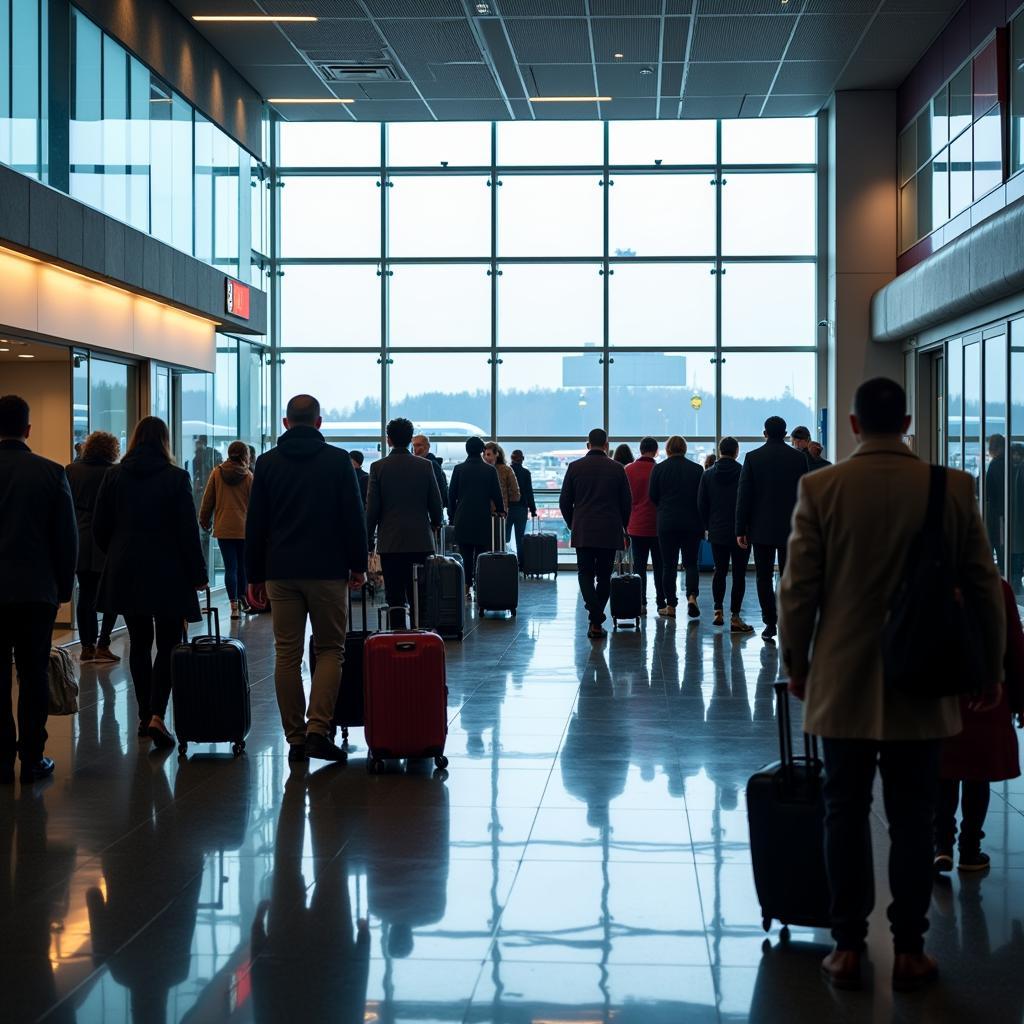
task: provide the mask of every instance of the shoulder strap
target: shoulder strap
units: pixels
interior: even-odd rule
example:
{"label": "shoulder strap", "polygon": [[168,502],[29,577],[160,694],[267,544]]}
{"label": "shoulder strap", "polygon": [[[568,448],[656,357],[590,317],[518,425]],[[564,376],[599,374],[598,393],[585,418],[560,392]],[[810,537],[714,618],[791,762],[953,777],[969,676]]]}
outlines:
{"label": "shoulder strap", "polygon": [[925,531],[934,536],[941,536],[947,481],[947,475],[944,467],[933,464],[930,468],[930,481],[928,501],[924,526]]}

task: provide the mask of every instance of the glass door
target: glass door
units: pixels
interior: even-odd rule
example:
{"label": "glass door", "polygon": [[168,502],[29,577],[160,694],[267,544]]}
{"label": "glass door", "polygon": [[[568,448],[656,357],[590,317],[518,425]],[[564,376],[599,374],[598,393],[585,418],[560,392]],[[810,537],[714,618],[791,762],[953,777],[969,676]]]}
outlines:
{"label": "glass door", "polygon": [[1007,512],[1006,505],[1008,468],[1006,454],[1008,353],[1006,333],[1000,333],[984,338],[984,394],[983,399],[984,469],[983,507],[990,544],[1001,575],[1005,575]]}
{"label": "glass door", "polygon": [[137,420],[138,410],[137,379],[138,368],[135,364],[107,358],[102,358],[86,350],[77,350],[73,353],[72,370],[72,441],[77,458],[78,447],[90,433],[97,431],[109,432],[118,439],[123,453],[126,448],[130,434]]}

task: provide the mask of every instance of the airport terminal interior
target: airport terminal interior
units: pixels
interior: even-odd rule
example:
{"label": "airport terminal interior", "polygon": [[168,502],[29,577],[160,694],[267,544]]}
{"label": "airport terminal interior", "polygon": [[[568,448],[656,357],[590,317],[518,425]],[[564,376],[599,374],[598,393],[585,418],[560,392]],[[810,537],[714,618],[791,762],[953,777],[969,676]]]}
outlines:
{"label": "airport terminal interior", "polygon": [[[79,713],[48,720],[52,779],[0,787],[0,1020],[22,1022],[300,1021],[541,1024],[843,1021],[1024,1022],[1024,780],[993,783],[982,873],[955,872],[934,886],[926,948],[940,961],[939,983],[918,994],[893,993],[887,903],[888,830],[880,798],[871,813],[878,904],[870,922],[868,983],[857,993],[831,989],[818,968],[832,944],[827,928],[762,926],[747,819],[746,780],[778,755],[776,684],[787,679],[777,643],[764,637],[752,568],[741,615],[757,629],[748,636],[712,625],[711,573],[701,573],[698,617],[647,615],[592,642],[559,498],[567,468],[599,426],[615,445],[680,434],[700,464],[729,435],[749,454],[770,415],[806,427],[832,463],[854,451],[847,413],[859,383],[884,374],[905,386],[913,418],[905,442],[920,458],[971,473],[994,562],[1024,607],[1024,6],[1005,0],[0,0],[0,394],[22,395],[32,407],[31,449],[65,466],[91,432],[110,431],[124,448],[141,417],[162,417],[197,504],[233,440],[265,453],[277,443],[288,398],[306,392],[320,399],[325,440],[372,463],[387,455],[385,423],[408,417],[450,475],[474,435],[522,452],[534,479],[538,529],[557,537],[557,573],[520,580],[516,615],[467,609],[465,636],[447,641],[447,769],[411,760],[368,773],[363,729],[350,730],[347,763],[290,763],[274,691],[274,638],[269,614],[230,619],[219,545],[201,534],[222,630],[246,644],[253,722],[241,757],[227,744],[191,744],[183,757],[140,739],[123,622],[112,635],[118,662],[84,662],[74,601],[59,608],[53,642],[70,653],[80,680]],[[376,587],[365,618],[372,629],[384,596]]]}

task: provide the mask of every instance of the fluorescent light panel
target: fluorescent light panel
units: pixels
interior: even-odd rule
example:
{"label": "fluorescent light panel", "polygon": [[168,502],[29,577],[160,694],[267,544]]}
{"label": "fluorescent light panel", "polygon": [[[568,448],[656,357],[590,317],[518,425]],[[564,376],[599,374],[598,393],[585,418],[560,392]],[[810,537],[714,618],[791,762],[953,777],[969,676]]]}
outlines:
{"label": "fluorescent light panel", "polygon": [[317,22],[318,18],[314,16],[284,16],[230,15],[194,15],[192,19],[196,22],[247,23],[304,23]]}
{"label": "fluorescent light panel", "polygon": [[553,96],[551,97],[530,97],[528,102],[535,103],[563,103],[586,102],[611,102],[613,97],[607,96]]}
{"label": "fluorescent light panel", "polygon": [[279,105],[286,104],[351,104],[356,101],[351,98],[299,98],[293,97],[289,98],[280,97],[276,98],[268,98],[267,102],[273,104]]}

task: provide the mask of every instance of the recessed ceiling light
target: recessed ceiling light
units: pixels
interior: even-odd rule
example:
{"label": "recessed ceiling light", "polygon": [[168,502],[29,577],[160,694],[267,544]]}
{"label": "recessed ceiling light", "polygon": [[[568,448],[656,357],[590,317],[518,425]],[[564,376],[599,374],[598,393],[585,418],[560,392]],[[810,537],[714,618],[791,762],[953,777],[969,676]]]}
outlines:
{"label": "recessed ceiling light", "polygon": [[268,98],[267,102],[273,104],[279,105],[290,104],[351,104],[356,101],[351,98],[340,98],[332,97],[328,98],[320,97],[293,97],[289,98],[281,97],[275,98]]}
{"label": "recessed ceiling light", "polygon": [[528,102],[535,103],[564,103],[587,102],[610,102],[613,98],[609,96],[553,96],[551,97],[530,97]]}
{"label": "recessed ceiling light", "polygon": [[653,69],[649,67],[645,67],[640,69],[640,74],[643,76],[648,76],[653,74]]}
{"label": "recessed ceiling light", "polygon": [[489,3],[484,2],[480,2],[475,5],[476,14],[483,16],[491,14],[491,9]]}
{"label": "recessed ceiling light", "polygon": [[19,353],[17,358],[28,359],[33,359],[35,355],[24,353]]}
{"label": "recessed ceiling light", "polygon": [[197,22],[248,23],[304,23],[317,22],[318,18],[314,16],[267,16],[245,15],[194,15],[193,20]]}
{"label": "recessed ceiling light", "polygon": [[11,349],[4,347],[0,347],[0,353],[9,353]]}
{"label": "recessed ceiling light", "polygon": [[620,52],[615,52],[613,55],[614,59],[619,60],[624,59],[624,53]]}

